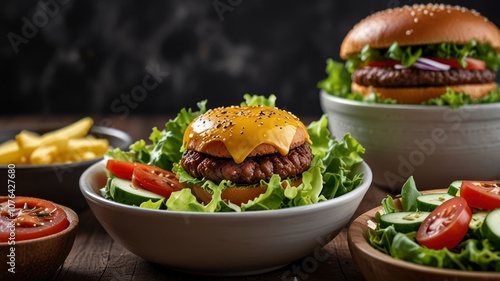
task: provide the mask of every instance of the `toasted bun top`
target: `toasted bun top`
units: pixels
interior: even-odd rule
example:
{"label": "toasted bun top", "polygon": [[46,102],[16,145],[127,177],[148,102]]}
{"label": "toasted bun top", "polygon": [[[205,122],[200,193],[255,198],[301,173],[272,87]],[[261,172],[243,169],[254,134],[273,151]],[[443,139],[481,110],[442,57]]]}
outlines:
{"label": "toasted bun top", "polygon": [[246,157],[276,153],[287,155],[289,150],[307,142],[311,143],[310,137],[304,124],[292,113],[275,108],[264,106],[232,106],[212,109],[193,120],[184,133],[183,146],[188,149],[218,157],[233,158],[235,162],[241,163]]}
{"label": "toasted bun top", "polygon": [[441,4],[422,4],[386,10],[372,14],[355,25],[346,36],[341,45],[340,54],[341,58],[346,59],[352,54],[359,53],[366,44],[373,48],[387,48],[396,41],[402,46],[444,43],[445,42],[463,44],[474,39],[482,43],[487,43],[497,50],[500,50],[500,31],[496,25],[475,11],[461,7]]}

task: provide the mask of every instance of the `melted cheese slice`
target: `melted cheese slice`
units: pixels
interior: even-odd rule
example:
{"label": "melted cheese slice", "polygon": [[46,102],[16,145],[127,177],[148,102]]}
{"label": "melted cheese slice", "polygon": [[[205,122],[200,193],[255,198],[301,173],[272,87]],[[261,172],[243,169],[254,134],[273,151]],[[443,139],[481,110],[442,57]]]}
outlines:
{"label": "melted cheese slice", "polygon": [[189,140],[195,140],[195,147],[189,148],[198,151],[203,151],[205,146],[210,143],[215,141],[219,141],[223,143],[236,163],[240,163],[258,146],[262,144],[268,144],[274,146],[282,156],[288,154],[290,146],[299,126],[306,132],[306,142],[311,143],[307,130],[303,123],[294,115],[289,112],[275,108],[264,106],[233,106],[231,107],[222,107],[209,110],[203,115],[195,119],[186,130],[183,141],[184,147],[188,147]]}

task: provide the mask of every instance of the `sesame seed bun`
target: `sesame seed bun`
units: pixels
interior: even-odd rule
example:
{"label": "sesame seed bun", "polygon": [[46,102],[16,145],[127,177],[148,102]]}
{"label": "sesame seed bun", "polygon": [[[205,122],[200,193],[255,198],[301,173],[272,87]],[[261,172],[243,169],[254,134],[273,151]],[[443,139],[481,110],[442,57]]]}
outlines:
{"label": "sesame seed bun", "polygon": [[495,25],[476,11],[457,6],[452,6],[441,4],[429,4],[425,5],[415,5],[381,11],[365,18],[353,27],[343,40],[340,51],[341,58],[346,59],[353,54],[359,53],[366,44],[373,48],[387,48],[396,41],[402,46],[432,44],[447,42],[462,44],[474,40],[483,43],[489,43],[495,50],[500,50],[500,31]]}
{"label": "sesame seed bun", "polygon": [[277,153],[284,155],[288,154],[288,151],[305,143],[311,143],[307,129],[298,117],[287,111],[275,108],[263,106],[232,106],[212,109],[194,120],[188,127],[184,135],[184,148],[217,157],[234,159],[236,163],[240,163],[247,157],[258,156]]}

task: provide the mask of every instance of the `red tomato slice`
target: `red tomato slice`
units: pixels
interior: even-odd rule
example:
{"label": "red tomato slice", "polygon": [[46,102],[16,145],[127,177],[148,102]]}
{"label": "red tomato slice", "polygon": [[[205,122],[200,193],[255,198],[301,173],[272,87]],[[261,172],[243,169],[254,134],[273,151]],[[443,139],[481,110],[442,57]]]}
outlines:
{"label": "red tomato slice", "polygon": [[43,237],[57,233],[65,229],[69,224],[65,211],[59,208],[51,202],[42,199],[27,197],[17,197],[13,199],[5,197],[0,198],[0,242],[13,242]]}
{"label": "red tomato slice", "polygon": [[493,210],[500,207],[500,183],[493,181],[463,181],[460,190],[460,196],[464,198],[468,202],[469,206],[482,209]]}
{"label": "red tomato slice", "polygon": [[439,250],[444,248],[451,249],[460,243],[467,232],[472,216],[472,212],[465,199],[461,197],[455,197],[444,202],[428,215],[428,217],[423,221],[418,230],[416,236],[416,240],[422,245],[428,248]]}
{"label": "red tomato slice", "polygon": [[106,168],[107,170],[116,176],[123,179],[131,180],[133,175],[133,172],[134,168],[139,166],[146,167],[150,167],[149,165],[132,162],[121,161],[112,159],[107,160]]}
{"label": "red tomato slice", "polygon": [[163,196],[169,198],[172,192],[180,190],[185,187],[179,182],[174,173],[152,166],[138,166],[134,168],[132,181],[136,186],[141,187],[155,193]]}
{"label": "red tomato slice", "polygon": [[391,59],[386,59],[388,60],[378,60],[372,61],[368,63],[365,65],[363,66],[372,67],[376,67],[383,68],[394,67],[395,65],[400,63],[399,61]]}
{"label": "red tomato slice", "polygon": [[467,63],[466,69],[477,70],[483,70],[486,68],[486,64],[484,61],[474,58],[468,57],[470,58],[466,58],[465,60]]}
{"label": "red tomato slice", "polygon": [[[465,69],[474,70],[484,70],[486,66],[485,62],[481,60],[473,58],[466,58],[465,60],[467,64],[466,65]],[[427,59],[429,59],[448,65],[452,67],[453,68],[458,68],[462,69],[463,67],[462,66],[457,59],[453,58],[449,59],[445,58],[431,57]]]}

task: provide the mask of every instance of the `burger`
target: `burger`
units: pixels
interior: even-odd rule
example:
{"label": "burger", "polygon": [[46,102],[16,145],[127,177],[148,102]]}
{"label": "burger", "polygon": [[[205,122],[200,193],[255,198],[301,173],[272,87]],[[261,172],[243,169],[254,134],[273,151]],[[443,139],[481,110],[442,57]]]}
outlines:
{"label": "burger", "polygon": [[[347,193],[360,186],[364,178],[362,165],[365,148],[349,134],[344,134],[342,138],[334,139],[330,133],[326,113],[306,126],[292,113],[275,107],[276,95],[265,96],[244,94],[244,101],[237,106],[230,106],[207,109],[207,99],[197,103],[199,110],[182,108],[175,118],[168,121],[163,129],[153,128],[149,138],[151,144],[142,139],[131,145],[127,152],[118,148],[109,151],[107,168],[112,177],[120,174],[127,182],[119,187],[128,197],[133,196],[140,207],[176,211],[199,212],[239,212],[282,209],[313,204],[332,199]],[[116,200],[109,182],[101,191],[105,198]],[[136,191],[137,186],[165,197],[159,200],[150,198],[151,194]]]}
{"label": "burger", "polygon": [[[261,105],[253,106],[240,106],[220,107],[209,110],[192,121],[186,129],[183,138],[183,147],[186,149],[182,156],[180,163],[184,170],[193,177],[200,180],[209,180],[218,185],[224,181],[232,185],[222,191],[222,199],[237,205],[247,203],[266,191],[266,187],[264,183],[270,181],[273,176],[278,175],[285,185],[298,186],[301,182],[302,173],[310,168],[313,157],[311,146],[312,142],[305,125],[292,113],[273,107]],[[208,204],[211,200],[211,193],[201,186],[192,186],[192,193],[203,203]]]}
{"label": "burger", "polygon": [[[496,80],[496,72],[500,64],[500,31],[496,25],[477,12],[461,7],[438,4],[408,6],[381,11],[367,17],[354,26],[345,37],[340,48],[340,57],[346,61],[345,66],[350,78],[350,92],[360,94],[365,97],[375,94],[378,98],[406,104],[421,104],[440,97],[447,93],[459,93],[469,96],[471,100],[480,100],[492,93],[499,95]],[[329,83],[323,82],[323,87]]]}

